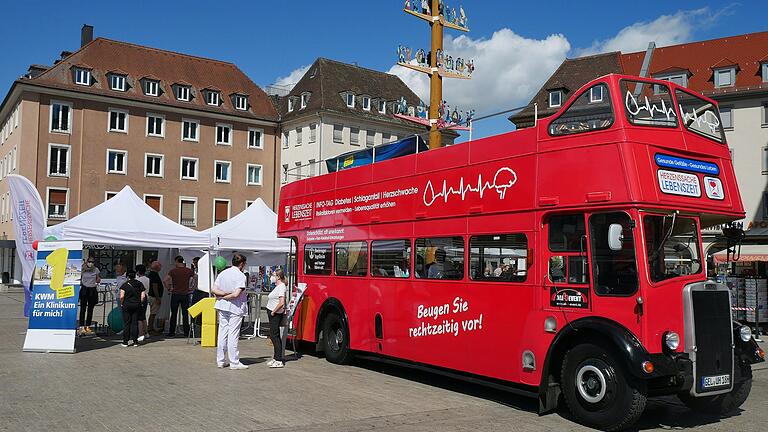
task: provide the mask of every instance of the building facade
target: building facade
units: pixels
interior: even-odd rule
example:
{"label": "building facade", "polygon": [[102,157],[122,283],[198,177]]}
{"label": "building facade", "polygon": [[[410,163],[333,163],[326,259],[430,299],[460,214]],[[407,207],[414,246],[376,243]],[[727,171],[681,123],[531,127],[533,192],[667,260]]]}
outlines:
{"label": "building facade", "polygon": [[426,131],[425,126],[395,117],[395,106],[403,97],[409,108],[414,109],[421,101],[397,76],[319,57],[294,87],[285,95],[273,98],[281,116],[282,182],[286,183],[301,178],[327,173],[327,169],[323,161],[349,152],[383,144]]}
{"label": "building facade", "polygon": [[[566,103],[570,94],[597,77],[611,73],[648,76],[674,82],[716,100],[720,108],[722,125],[725,131],[746,213],[745,220],[738,222],[747,232],[746,243],[761,245],[764,258],[768,261],[768,31],[658,48],[651,44],[646,51],[627,53],[616,52],[565,60],[538,92],[524,110],[509,118],[519,128],[533,126],[537,112],[539,119],[554,114]],[[712,247],[710,253],[725,246],[718,242],[722,226],[704,228],[705,242]],[[761,262],[752,264],[752,271],[765,275],[765,265]]]}

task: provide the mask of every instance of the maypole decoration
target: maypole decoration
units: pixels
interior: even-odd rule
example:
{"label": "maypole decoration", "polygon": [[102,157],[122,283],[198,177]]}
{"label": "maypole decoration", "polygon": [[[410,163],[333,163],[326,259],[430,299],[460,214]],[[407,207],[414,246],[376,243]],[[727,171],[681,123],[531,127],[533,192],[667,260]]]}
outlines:
{"label": "maypole decoration", "polygon": [[[428,53],[421,49],[416,50],[400,45],[398,49],[398,65],[430,75],[430,106],[419,106],[418,111],[410,115],[419,119],[424,119],[424,123],[430,126],[429,148],[437,148],[442,146],[440,129],[455,124],[471,121],[474,110],[462,111],[457,108],[451,108],[442,97],[442,78],[470,79],[475,67],[474,61],[451,56],[443,51],[443,27],[468,32],[467,18],[462,6],[458,10],[445,4],[443,0],[406,0],[404,6],[405,12],[429,22],[431,27],[431,49]],[[458,129],[468,129],[463,127],[454,127]]]}

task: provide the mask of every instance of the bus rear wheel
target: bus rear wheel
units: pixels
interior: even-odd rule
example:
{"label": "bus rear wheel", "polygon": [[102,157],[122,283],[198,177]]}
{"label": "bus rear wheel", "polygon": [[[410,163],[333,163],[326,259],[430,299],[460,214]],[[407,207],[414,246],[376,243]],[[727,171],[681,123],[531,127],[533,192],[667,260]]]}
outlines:
{"label": "bus rear wheel", "polygon": [[323,346],[326,358],[329,362],[337,364],[348,364],[352,359],[352,354],[349,345],[349,333],[348,329],[338,314],[334,312],[330,312],[325,318],[323,322]]}
{"label": "bus rear wheel", "polygon": [[602,430],[612,431],[627,428],[638,420],[645,408],[647,397],[643,386],[629,375],[613,354],[602,347],[592,344],[580,344],[569,350],[563,361],[561,373],[561,385],[564,399],[571,413],[578,422]]}

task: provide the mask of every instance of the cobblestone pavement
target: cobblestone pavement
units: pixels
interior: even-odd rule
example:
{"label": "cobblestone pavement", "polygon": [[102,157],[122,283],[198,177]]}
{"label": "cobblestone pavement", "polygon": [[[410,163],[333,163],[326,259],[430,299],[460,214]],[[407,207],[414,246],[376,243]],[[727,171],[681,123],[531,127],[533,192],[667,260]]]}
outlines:
{"label": "cobblestone pavement", "polygon": [[[85,338],[78,341],[79,352],[75,354],[25,353],[21,351],[26,323],[21,311],[22,295],[1,293],[0,301],[0,431],[297,431],[541,431],[586,430],[559,414],[538,417],[535,401],[417,371],[371,362],[361,362],[353,366],[335,366],[314,355],[305,355],[280,370],[270,370],[263,364],[271,350],[262,339],[240,341],[243,362],[251,365],[243,371],[216,370],[213,350],[187,344],[185,339],[153,340],[139,348],[121,348],[117,339]],[[727,418],[695,415],[673,398],[652,399],[639,425],[640,430],[687,429],[702,431],[768,431],[768,373],[764,367],[756,371],[752,394],[740,413]]]}

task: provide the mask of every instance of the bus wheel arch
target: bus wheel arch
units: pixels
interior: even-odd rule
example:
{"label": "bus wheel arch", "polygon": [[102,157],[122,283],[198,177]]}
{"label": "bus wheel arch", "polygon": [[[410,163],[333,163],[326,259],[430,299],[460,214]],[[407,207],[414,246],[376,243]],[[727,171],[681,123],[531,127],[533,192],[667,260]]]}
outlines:
{"label": "bus wheel arch", "polygon": [[326,359],[331,362],[338,364],[345,364],[351,362],[352,356],[350,347],[348,318],[345,309],[340,301],[334,298],[329,298],[322,305],[318,314],[315,331],[318,351],[325,351]]}

